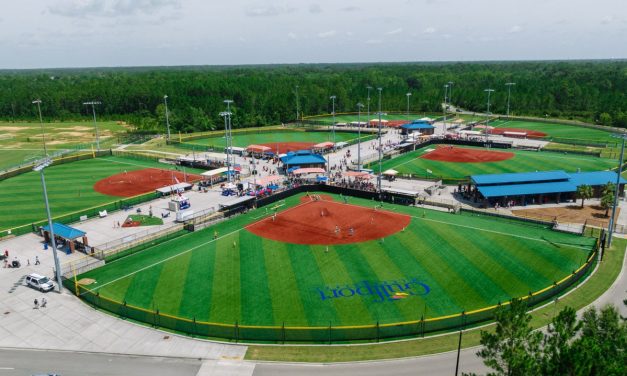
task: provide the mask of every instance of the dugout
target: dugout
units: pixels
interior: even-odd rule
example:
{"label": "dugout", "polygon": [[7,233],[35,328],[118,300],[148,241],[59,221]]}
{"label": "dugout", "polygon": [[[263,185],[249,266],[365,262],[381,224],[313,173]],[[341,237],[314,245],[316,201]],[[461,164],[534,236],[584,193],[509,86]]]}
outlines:
{"label": "dugout", "polygon": [[286,155],[280,158],[280,160],[283,164],[285,171],[288,171],[289,169],[297,166],[299,168],[319,168],[326,169],[326,165],[327,161],[322,155],[314,153],[308,150],[302,150],[300,151],[287,153]]}
{"label": "dugout", "polygon": [[[60,223],[54,222],[52,227],[55,237],[55,243],[57,244],[57,248],[62,250],[67,254],[79,251],[86,253],[89,248],[88,243],[88,239],[85,232],[80,230]],[[51,243],[50,226],[46,225],[40,228],[41,235],[43,235],[46,246]]]}

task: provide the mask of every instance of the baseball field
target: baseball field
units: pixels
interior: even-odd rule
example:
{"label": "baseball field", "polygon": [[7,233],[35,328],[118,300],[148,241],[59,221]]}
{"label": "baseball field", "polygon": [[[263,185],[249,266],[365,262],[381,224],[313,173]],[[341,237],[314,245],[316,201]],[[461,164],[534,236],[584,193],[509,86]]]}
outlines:
{"label": "baseball field", "polygon": [[[393,169],[402,174],[411,174],[421,176],[433,176],[447,178],[458,179],[477,174],[489,174],[538,171],[563,170],[568,172],[604,170],[616,167],[617,160],[584,155],[504,149],[491,149],[438,145],[431,145],[383,162],[381,170]],[[378,170],[378,163],[371,163],[369,167]]]}
{"label": "baseball field", "polygon": [[608,143],[615,146],[618,141],[610,136],[613,133],[602,130],[577,126],[549,123],[511,120],[501,120],[491,121],[489,125],[499,129],[526,130],[539,132],[539,138],[556,139],[572,140],[574,141],[579,140],[583,142]]}
{"label": "baseball field", "polygon": [[449,315],[493,305],[540,290],[567,276],[584,263],[594,245],[595,239],[553,231],[541,225],[466,213],[457,214],[389,204],[380,207],[378,202],[321,193],[316,201],[313,194],[298,194],[264,208],[254,210],[209,228],[182,236],[112,262],[77,277],[86,289],[98,294],[98,301],[124,314],[124,306],[160,313],[164,320],[178,317],[195,322],[211,322],[223,325],[322,327],[397,323]]}
{"label": "baseball field", "polygon": [[[83,210],[92,207],[120,200],[121,198],[150,191],[151,187],[144,182],[134,181],[123,177],[106,185],[111,187],[124,186],[126,191],[119,194],[103,190],[99,191],[95,189],[95,185],[100,181],[119,174],[130,174],[148,169],[156,169],[159,173],[153,172],[155,182],[159,175],[163,174],[166,184],[171,184],[171,173],[163,173],[159,171],[176,170],[176,166],[168,165],[150,161],[116,157],[104,157],[51,166],[44,170],[52,217],[56,217]],[[39,173],[33,171],[0,181],[0,231],[46,219],[41,182]],[[175,175],[183,182],[184,175],[179,171]],[[139,191],[128,191],[128,185],[139,189]],[[202,171],[187,169],[188,174]]]}
{"label": "baseball field", "polygon": [[[234,133],[233,140],[233,145],[239,147],[246,147],[251,144],[268,146],[274,150],[278,149],[280,153],[288,151],[294,151],[309,148],[318,143],[329,141],[333,140],[332,132],[313,131],[309,132],[288,130],[277,130],[272,132],[264,131],[256,133]],[[204,138],[184,142],[188,144],[202,146],[206,147],[211,146],[224,147],[224,137],[220,136]],[[347,142],[358,138],[357,132],[345,132],[338,130],[334,133],[336,142]],[[361,140],[365,140],[369,135],[363,132]]]}

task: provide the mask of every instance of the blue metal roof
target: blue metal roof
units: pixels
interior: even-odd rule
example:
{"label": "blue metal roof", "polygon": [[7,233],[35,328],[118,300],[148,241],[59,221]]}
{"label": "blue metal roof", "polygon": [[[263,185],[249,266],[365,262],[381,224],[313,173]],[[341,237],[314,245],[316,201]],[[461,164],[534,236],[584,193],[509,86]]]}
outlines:
{"label": "blue metal roof", "polygon": [[[53,222],[53,231],[55,235],[66,239],[72,240],[84,236],[86,233],[78,229],[59,223]],[[50,227],[47,225],[42,227],[44,231],[49,232]]]}
{"label": "blue metal roof", "polygon": [[536,183],[514,184],[504,185],[482,186],[478,186],[477,188],[482,195],[487,198],[507,196],[511,197],[521,195],[545,194],[563,192],[576,192],[577,186],[570,182],[546,182],[544,183]]}
{"label": "blue metal roof", "polygon": [[[582,185],[586,185],[595,186],[604,185],[608,183],[616,184],[617,173],[613,171],[595,171],[593,172],[581,172],[573,173],[569,174],[571,178],[570,181],[577,186]],[[626,180],[621,177],[620,180],[620,184],[627,184],[627,180]]]}
{"label": "blue metal roof", "polygon": [[299,165],[322,164],[326,164],[326,159],[321,155],[312,153],[311,151],[299,151],[295,153],[289,153],[285,156],[280,158],[283,163],[287,165]]}
{"label": "blue metal roof", "polygon": [[560,169],[556,171],[546,171],[523,173],[486,174],[484,175],[472,175],[471,180],[477,185],[513,184],[518,183],[549,182],[564,181],[568,181],[570,175]]}
{"label": "blue metal roof", "polygon": [[427,122],[412,122],[414,123],[405,124],[401,125],[401,128],[409,130],[424,129],[434,129],[435,127]]}

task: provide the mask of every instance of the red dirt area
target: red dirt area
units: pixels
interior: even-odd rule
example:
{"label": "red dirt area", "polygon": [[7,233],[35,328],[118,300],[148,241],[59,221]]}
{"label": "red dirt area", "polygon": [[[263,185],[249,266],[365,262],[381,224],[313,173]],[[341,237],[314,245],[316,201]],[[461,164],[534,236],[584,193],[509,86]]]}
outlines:
{"label": "red dirt area", "polygon": [[402,125],[410,123],[410,121],[402,120],[389,120],[388,123],[384,124],[388,127],[392,127],[396,128],[402,126]]}
{"label": "red dirt area", "polygon": [[491,151],[475,149],[461,148],[450,146],[443,146],[436,149],[436,150],[422,156],[420,158],[424,159],[447,162],[477,163],[488,162],[495,162],[507,160],[513,158],[515,154],[511,152]]}
{"label": "red dirt area", "polygon": [[127,220],[122,223],[121,227],[137,227],[141,226],[141,223],[138,221],[129,221]]}
{"label": "red dirt area", "polygon": [[402,230],[409,225],[411,217],[380,209],[376,210],[348,204],[344,204],[325,200],[322,195],[320,201],[310,201],[306,198],[305,202],[297,206],[277,214],[275,219],[271,216],[261,220],[246,227],[247,230],[256,235],[278,241],[295,244],[316,245],[328,245],[358,243],[378,239],[392,235]]}
{"label": "red dirt area", "polygon": [[506,132],[522,132],[526,133],[526,137],[529,138],[543,138],[547,136],[547,134],[539,131],[530,130],[517,128],[496,128],[489,130],[490,134],[502,135]]}
{"label": "red dirt area", "polygon": [[[185,176],[182,172],[176,171],[164,170],[152,168],[137,170],[116,174],[100,180],[94,184],[94,190],[99,193],[107,195],[122,197],[130,197],[153,191],[159,188],[175,184],[173,177],[174,176],[181,182],[185,182]],[[202,179],[202,176],[193,174],[186,174],[187,182],[194,182]]]}
{"label": "red dirt area", "polygon": [[278,143],[270,143],[258,144],[263,146],[270,147],[273,153],[277,153],[277,148],[279,154],[290,152],[294,152],[300,150],[309,150],[316,144],[311,142],[280,142]]}

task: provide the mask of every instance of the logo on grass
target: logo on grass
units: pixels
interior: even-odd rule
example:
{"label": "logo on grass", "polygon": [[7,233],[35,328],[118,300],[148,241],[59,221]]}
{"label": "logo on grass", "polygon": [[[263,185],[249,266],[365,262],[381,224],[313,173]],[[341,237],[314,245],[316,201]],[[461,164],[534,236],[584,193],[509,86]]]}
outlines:
{"label": "logo on grass", "polygon": [[416,278],[411,279],[405,279],[379,282],[367,281],[362,281],[353,285],[345,285],[332,287],[328,286],[316,289],[322,301],[342,298],[363,297],[372,297],[372,301],[376,303],[401,300],[415,296],[422,296],[427,295],[430,291],[430,287],[426,284],[421,282]]}

